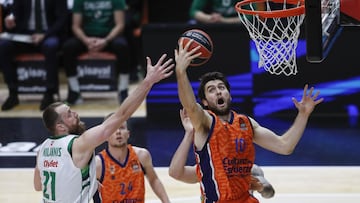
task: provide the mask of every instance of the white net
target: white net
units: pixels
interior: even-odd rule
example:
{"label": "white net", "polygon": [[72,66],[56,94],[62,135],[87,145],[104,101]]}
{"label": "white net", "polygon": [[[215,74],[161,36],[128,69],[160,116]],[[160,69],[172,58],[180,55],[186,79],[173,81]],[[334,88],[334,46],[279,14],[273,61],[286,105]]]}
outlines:
{"label": "white net", "polygon": [[[283,74],[288,76],[297,74],[296,53],[296,49],[300,32],[300,27],[304,19],[305,15],[302,9],[304,6],[303,0],[268,0],[258,1],[254,2],[247,0],[245,4],[241,5],[244,2],[239,2],[236,7],[240,19],[247,29],[251,38],[255,43],[259,56],[259,60],[258,64],[259,68],[263,68],[270,73],[278,75]],[[263,3],[265,10],[260,12],[256,9],[259,7],[259,2]],[[291,11],[295,9],[297,12],[288,13],[282,11]]]}

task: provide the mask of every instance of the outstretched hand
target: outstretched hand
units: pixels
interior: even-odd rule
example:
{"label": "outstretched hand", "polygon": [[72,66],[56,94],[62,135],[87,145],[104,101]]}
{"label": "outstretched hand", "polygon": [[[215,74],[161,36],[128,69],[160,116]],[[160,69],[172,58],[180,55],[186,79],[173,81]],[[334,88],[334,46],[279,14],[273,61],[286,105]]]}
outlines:
{"label": "outstretched hand", "polygon": [[197,53],[196,52],[202,47],[198,46],[190,50],[189,49],[190,46],[193,41],[193,39],[192,39],[185,44],[185,46],[183,45],[184,41],[185,40],[181,39],[179,41],[178,48],[179,46],[178,50],[176,49],[175,48],[175,53],[176,69],[179,70],[186,70],[189,66],[192,60],[193,60],[198,57],[202,54],[201,52]]}
{"label": "outstretched hand", "polygon": [[292,99],[296,107],[300,113],[305,113],[306,115],[310,115],[314,109],[317,104],[321,103],[324,99],[322,98],[318,99],[318,97],[320,93],[320,91],[318,91],[314,94],[313,95],[314,89],[314,87],[311,87],[308,92],[308,84],[306,84],[303,91],[303,95],[301,101],[299,102],[293,97]]}
{"label": "outstretched hand", "polygon": [[144,80],[146,80],[150,82],[152,84],[156,83],[163,79],[168,78],[173,72],[173,70],[174,64],[172,63],[173,59],[171,58],[167,60],[164,63],[164,61],[167,56],[166,54],[163,54],[160,59],[159,59],[155,65],[152,65],[152,61],[151,61],[150,57],[146,57],[147,63],[147,71],[146,76]]}
{"label": "outstretched hand", "polygon": [[180,115],[182,123],[183,126],[186,132],[193,132],[194,130],[193,126],[190,119],[186,113],[186,110],[184,109],[180,109]]}

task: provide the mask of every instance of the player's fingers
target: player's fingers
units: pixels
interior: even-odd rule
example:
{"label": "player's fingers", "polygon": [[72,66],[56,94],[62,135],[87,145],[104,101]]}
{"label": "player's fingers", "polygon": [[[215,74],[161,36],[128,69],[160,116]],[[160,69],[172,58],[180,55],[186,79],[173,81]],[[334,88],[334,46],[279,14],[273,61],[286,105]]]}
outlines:
{"label": "player's fingers", "polygon": [[[186,52],[189,48],[191,44],[194,40],[192,39],[188,41],[184,47],[184,49]],[[183,40],[183,39],[182,38],[182,40]]]}
{"label": "player's fingers", "polygon": [[166,68],[162,70],[164,72],[162,73],[168,74],[166,73],[171,73],[173,68],[173,67],[176,65],[172,64],[166,67]]}
{"label": "player's fingers", "polygon": [[320,91],[317,91],[312,97],[313,100],[317,100],[316,99],[320,93]]}
{"label": "player's fingers", "polygon": [[179,50],[183,50],[184,49],[183,42],[184,44],[184,40],[182,37],[179,41],[179,45],[178,43],[179,47],[178,45],[179,49]]}
{"label": "player's fingers", "polygon": [[306,97],[307,93],[308,85],[307,83],[304,87],[303,92],[302,100]]}
{"label": "player's fingers", "polygon": [[156,66],[161,66],[161,64],[162,64],[164,59],[166,58],[167,54],[163,54],[160,58],[156,64]]}
{"label": "player's fingers", "polygon": [[164,64],[163,62],[163,67],[167,67],[168,66],[172,63],[173,59],[172,58],[168,59]]}
{"label": "player's fingers", "polygon": [[312,96],[314,88],[315,87],[311,87],[309,91],[308,96]]}
{"label": "player's fingers", "polygon": [[146,57],[147,65],[148,67],[152,65],[150,57]]}
{"label": "player's fingers", "polygon": [[324,98],[320,98],[322,99],[319,99],[315,101],[315,105],[319,104],[320,103],[324,100]]}

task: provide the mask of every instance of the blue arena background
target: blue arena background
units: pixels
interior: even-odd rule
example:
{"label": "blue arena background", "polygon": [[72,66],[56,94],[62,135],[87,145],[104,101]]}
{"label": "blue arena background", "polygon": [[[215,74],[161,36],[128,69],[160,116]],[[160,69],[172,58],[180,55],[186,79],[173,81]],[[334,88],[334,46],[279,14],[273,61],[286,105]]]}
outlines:
{"label": "blue arena background", "polygon": [[[307,129],[302,139],[293,154],[289,156],[278,155],[257,147],[257,160],[259,164],[266,165],[360,165],[360,158],[356,155],[360,152],[358,148],[360,141],[359,118],[360,92],[360,65],[357,59],[358,53],[349,51],[348,46],[360,46],[360,27],[346,27],[335,42],[326,59],[321,63],[309,63],[306,59],[306,41],[303,27],[298,41],[297,58],[298,74],[293,76],[272,75],[262,69],[258,69],[258,53],[253,42],[249,38],[247,30],[240,26],[208,25],[196,25],[180,24],[176,25],[156,24],[144,28],[144,33],[148,33],[144,39],[144,54],[156,58],[162,53],[167,53],[172,56],[179,35],[184,31],[191,28],[200,28],[209,33],[213,40],[214,46],[214,54],[208,63],[201,67],[190,68],[188,72],[193,87],[196,93],[199,84],[198,79],[201,74],[210,71],[218,71],[226,73],[232,86],[233,108],[239,112],[245,113],[253,117],[263,125],[281,134],[290,127],[296,114],[296,110],[290,97],[301,99],[303,85],[307,83],[321,91],[321,96],[325,98],[324,102],[317,107],[311,118]],[[177,95],[176,77],[172,78],[154,87],[147,98],[147,104],[148,120],[151,120],[154,126],[161,126],[165,129],[169,126],[182,132],[177,110],[181,108]],[[147,144],[156,154],[167,155],[169,161],[176,148],[169,151],[170,145],[175,147],[180,143],[182,135],[178,132],[174,133],[179,135],[174,138],[167,130],[157,130],[154,136],[149,134]],[[155,44],[160,41],[162,45],[154,50]],[[159,144],[159,140],[163,140],[165,150]],[[176,142],[177,144],[168,144],[169,138],[171,136],[171,143]],[[189,161],[194,160],[190,156]]]}
{"label": "blue arena background", "polygon": [[[198,79],[201,74],[210,71],[219,71],[226,74],[232,87],[231,91],[235,109],[256,117],[263,116],[285,116],[294,109],[291,97],[301,98],[303,86],[307,83],[321,91],[321,95],[325,97],[325,101],[315,113],[332,116],[358,116],[360,100],[359,94],[360,90],[360,65],[357,60],[357,53],[349,51],[347,47],[360,45],[360,41],[358,35],[360,31],[359,27],[349,27],[344,30],[335,42],[326,59],[321,63],[309,63],[306,59],[306,40],[302,34],[299,39],[296,52],[297,56],[298,73],[292,76],[272,75],[258,67],[259,56],[254,44],[249,38],[247,30],[240,26],[208,25],[204,26],[198,25],[179,24],[177,25],[157,24],[144,27],[144,54],[156,60],[162,53],[166,53],[171,57],[176,47],[177,39],[184,30],[196,27],[207,31],[213,39],[214,47],[214,53],[208,63],[200,67],[188,68],[189,76],[196,93],[199,84]],[[174,117],[168,112],[181,107],[178,100],[176,79],[173,75],[170,79],[155,86],[151,91],[147,99],[147,109],[148,117],[161,120],[165,117]],[[157,45],[160,41],[162,46]]]}

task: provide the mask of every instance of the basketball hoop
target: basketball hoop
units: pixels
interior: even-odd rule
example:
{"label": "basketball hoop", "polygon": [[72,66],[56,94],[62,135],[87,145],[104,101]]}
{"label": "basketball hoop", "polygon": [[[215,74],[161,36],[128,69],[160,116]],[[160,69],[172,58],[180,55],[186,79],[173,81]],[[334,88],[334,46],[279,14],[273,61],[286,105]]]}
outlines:
{"label": "basketball hoop", "polygon": [[[305,5],[304,0],[244,0],[235,5],[240,21],[244,24],[248,31],[251,38],[255,43],[259,56],[259,60],[258,64],[259,68],[263,67],[267,72],[277,75],[284,74],[288,76],[297,74],[296,54],[296,49],[300,32],[300,28],[305,16]],[[260,3],[265,4],[265,10],[257,10],[255,5]]]}

